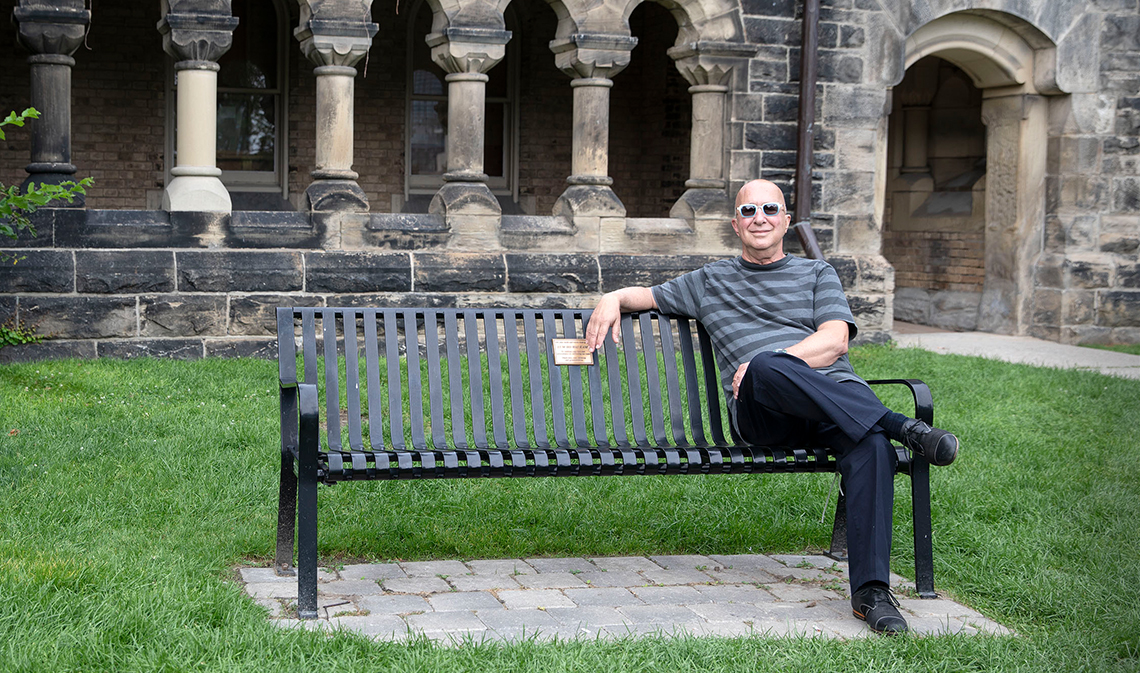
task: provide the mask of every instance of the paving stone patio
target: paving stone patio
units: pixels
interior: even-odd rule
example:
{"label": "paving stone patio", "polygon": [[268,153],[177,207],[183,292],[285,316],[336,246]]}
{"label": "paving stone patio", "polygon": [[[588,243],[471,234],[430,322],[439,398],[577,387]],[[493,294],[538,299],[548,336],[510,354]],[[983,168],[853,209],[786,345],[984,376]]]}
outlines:
{"label": "paving stone patio", "polygon": [[[652,634],[716,636],[801,635],[847,639],[874,635],[863,622],[851,616],[845,563],[814,555],[689,555],[609,558],[549,558],[359,564],[319,571],[318,620],[295,620],[296,577],[278,577],[272,568],[239,568],[246,592],[282,627],[331,630],[345,629],[383,640],[398,641],[420,636],[450,644],[487,641],[618,638]],[[1008,635],[1011,631],[971,609],[945,598],[926,600],[915,598],[913,583],[892,574],[892,585],[913,632],[920,635],[955,633]]]}

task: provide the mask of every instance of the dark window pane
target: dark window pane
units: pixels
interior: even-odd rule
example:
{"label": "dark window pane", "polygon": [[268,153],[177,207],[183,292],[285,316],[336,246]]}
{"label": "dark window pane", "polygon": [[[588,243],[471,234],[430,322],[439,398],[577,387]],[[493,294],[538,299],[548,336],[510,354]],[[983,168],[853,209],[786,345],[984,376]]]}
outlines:
{"label": "dark window pane", "polygon": [[275,119],[275,95],[219,93],[218,98],[217,131],[217,155],[218,167],[224,170],[274,171]]}
{"label": "dark window pane", "polygon": [[431,60],[430,50],[425,41],[425,36],[431,32],[432,14],[429,6],[426,2],[421,5],[416,17],[416,22],[412,40],[413,78],[413,95],[446,95],[445,72]]}
{"label": "dark window pane", "polygon": [[502,103],[486,103],[485,130],[485,154],[484,158],[485,172],[488,176],[499,177],[504,177],[505,135],[505,126],[506,104]]}
{"label": "dark window pane", "polygon": [[272,0],[232,0],[232,12],[240,21],[233,34],[233,45],[219,60],[220,68],[218,86],[222,88],[267,88],[272,89],[277,87],[277,65],[278,31],[277,13]]}
{"label": "dark window pane", "polygon": [[411,155],[410,159],[411,173],[415,175],[436,175],[444,173],[446,169],[446,123],[447,101],[412,101],[411,137]]}

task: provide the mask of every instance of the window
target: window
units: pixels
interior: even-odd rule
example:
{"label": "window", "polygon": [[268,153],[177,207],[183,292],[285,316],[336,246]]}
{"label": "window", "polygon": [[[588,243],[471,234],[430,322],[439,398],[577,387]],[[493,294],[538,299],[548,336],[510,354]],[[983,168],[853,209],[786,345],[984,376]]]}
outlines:
{"label": "window", "polygon": [[284,121],[286,117],[284,103],[286,60],[284,50],[287,14],[276,0],[232,0],[232,12],[241,20],[233,34],[233,45],[219,60],[217,131],[217,165],[222,171],[222,182],[232,191],[280,191],[285,194],[285,146]]}
{"label": "window", "polygon": [[[443,183],[442,175],[447,171],[447,139],[448,85],[445,80],[446,72],[433,62],[425,38],[431,31],[432,13],[427,3],[420,0],[413,8],[409,31],[409,62],[405,175],[406,195],[411,199],[412,195],[434,194]],[[517,30],[512,27],[511,14],[508,9],[508,29],[513,31],[512,41],[507,45],[506,58],[489,71],[485,95],[484,171],[488,176],[488,185],[495,194],[516,197],[517,181],[515,173],[514,141],[517,130],[516,118],[517,59],[513,56],[518,39]]]}
{"label": "window", "polygon": [[[288,14],[281,0],[232,0],[232,12],[240,21],[233,34],[232,46],[219,60],[217,99],[217,167],[222,170],[221,180],[234,197],[235,193],[249,193],[251,198],[235,197],[235,209],[241,209],[244,202],[255,209],[277,209],[287,195],[286,106]],[[176,74],[169,59],[171,74],[169,78],[167,124],[167,183],[170,179],[169,169],[175,165]],[[269,198],[273,193],[280,194],[281,199]]]}

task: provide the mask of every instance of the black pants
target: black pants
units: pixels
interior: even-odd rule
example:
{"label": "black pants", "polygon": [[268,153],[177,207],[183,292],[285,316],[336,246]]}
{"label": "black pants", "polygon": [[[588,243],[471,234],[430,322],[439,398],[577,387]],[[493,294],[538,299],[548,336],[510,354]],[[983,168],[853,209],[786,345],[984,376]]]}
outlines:
{"label": "black pants", "polygon": [[802,360],[789,354],[761,353],[752,360],[741,383],[737,400],[737,429],[745,440],[753,444],[797,446],[810,443],[832,447],[839,452],[838,468],[843,479],[847,505],[849,570],[852,592],[872,580],[889,583],[889,558],[891,546],[893,501],[893,478],[898,458],[884,430],[876,424],[888,410],[868,387],[858,382],[838,382],[814,370]]}

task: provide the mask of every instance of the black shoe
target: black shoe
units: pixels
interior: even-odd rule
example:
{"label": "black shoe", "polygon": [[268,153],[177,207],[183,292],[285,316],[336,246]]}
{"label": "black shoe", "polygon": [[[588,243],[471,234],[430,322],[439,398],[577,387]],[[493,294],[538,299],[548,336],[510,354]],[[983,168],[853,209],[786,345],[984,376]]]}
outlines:
{"label": "black shoe", "polygon": [[956,436],[944,430],[933,428],[923,421],[916,419],[910,419],[903,424],[901,440],[904,445],[915,453],[922,456],[932,465],[941,466],[949,465],[955,460],[959,446],[959,442]]}
{"label": "black shoe", "polygon": [[888,588],[874,584],[863,588],[853,594],[851,601],[854,616],[867,622],[870,628],[875,632],[890,635],[900,634],[908,631],[908,624],[897,609],[898,603]]}

